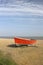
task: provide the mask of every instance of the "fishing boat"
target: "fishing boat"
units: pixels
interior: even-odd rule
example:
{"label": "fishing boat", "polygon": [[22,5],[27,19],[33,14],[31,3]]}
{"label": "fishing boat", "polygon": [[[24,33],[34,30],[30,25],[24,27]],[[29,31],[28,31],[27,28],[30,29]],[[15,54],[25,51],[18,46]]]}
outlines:
{"label": "fishing boat", "polygon": [[32,39],[20,38],[15,37],[14,39],[15,43],[15,44],[19,46],[20,45],[32,45],[36,43],[36,40]]}

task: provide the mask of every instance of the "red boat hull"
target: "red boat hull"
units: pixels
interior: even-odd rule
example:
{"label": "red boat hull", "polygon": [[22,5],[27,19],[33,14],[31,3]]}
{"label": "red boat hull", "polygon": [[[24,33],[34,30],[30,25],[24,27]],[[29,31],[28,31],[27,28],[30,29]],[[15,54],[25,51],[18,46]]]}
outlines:
{"label": "red boat hull", "polygon": [[33,40],[29,39],[31,40],[27,39],[19,38],[14,38],[15,42],[15,44],[24,45],[28,45],[37,43],[36,42],[36,40]]}

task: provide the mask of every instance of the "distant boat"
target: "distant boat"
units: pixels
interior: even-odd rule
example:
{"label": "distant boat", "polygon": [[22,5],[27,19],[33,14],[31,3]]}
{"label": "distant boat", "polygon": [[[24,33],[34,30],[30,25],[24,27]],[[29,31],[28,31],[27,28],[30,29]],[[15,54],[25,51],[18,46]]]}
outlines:
{"label": "distant boat", "polygon": [[36,43],[36,40],[32,39],[20,38],[16,38],[15,36],[14,40],[16,45],[32,45]]}

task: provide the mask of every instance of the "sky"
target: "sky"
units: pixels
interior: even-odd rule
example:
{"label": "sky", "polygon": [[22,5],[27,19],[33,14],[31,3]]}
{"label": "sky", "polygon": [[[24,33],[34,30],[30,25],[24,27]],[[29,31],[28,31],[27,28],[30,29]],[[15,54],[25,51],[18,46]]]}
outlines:
{"label": "sky", "polygon": [[0,36],[24,36],[22,37],[27,36],[25,37],[29,36],[27,37],[32,36],[43,36],[43,0],[0,0]]}

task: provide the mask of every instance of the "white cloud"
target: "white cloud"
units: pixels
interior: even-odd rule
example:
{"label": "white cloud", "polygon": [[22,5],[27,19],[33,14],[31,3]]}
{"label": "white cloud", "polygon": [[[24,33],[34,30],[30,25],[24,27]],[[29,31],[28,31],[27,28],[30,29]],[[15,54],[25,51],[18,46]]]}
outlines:
{"label": "white cloud", "polygon": [[19,4],[11,5],[9,5],[5,7],[0,7],[0,15],[23,15],[23,11],[25,13],[24,16],[27,12],[29,16],[30,12],[31,14],[36,15],[42,15],[43,17],[43,9],[41,5],[38,5],[30,3],[24,3],[23,5]]}

